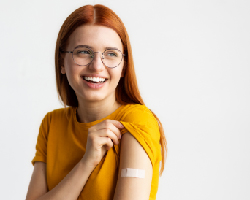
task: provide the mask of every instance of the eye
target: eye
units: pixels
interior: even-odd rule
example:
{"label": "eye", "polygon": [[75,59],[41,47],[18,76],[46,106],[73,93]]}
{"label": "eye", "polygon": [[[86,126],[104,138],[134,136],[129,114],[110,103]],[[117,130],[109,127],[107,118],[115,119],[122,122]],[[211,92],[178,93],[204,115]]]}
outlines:
{"label": "eye", "polygon": [[77,50],[77,54],[88,54],[88,55],[92,53],[88,50]]}
{"label": "eye", "polygon": [[92,58],[93,57],[93,53],[90,49],[84,48],[79,48],[75,50],[74,55],[75,56],[81,58]]}
{"label": "eye", "polygon": [[112,57],[117,57],[118,55],[118,53],[114,51],[107,51],[106,54],[107,56]]}

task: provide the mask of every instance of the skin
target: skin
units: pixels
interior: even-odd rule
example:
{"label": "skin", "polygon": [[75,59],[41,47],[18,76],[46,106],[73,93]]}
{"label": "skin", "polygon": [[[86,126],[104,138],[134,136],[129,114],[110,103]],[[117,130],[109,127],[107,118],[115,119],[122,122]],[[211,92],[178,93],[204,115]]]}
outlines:
{"label": "skin", "polygon": [[[69,83],[75,92],[78,100],[78,104],[77,113],[78,121],[82,123],[87,123],[95,121],[104,118],[112,113],[122,105],[115,101],[115,90],[121,77],[123,76],[122,72],[124,65],[124,58],[120,65],[114,68],[108,68],[103,64],[101,59],[101,55],[104,51],[106,47],[116,47],[124,53],[123,45],[119,36],[113,29],[103,26],[89,25],[85,25],[79,27],[70,35],[66,51],[71,51],[78,45],[88,45],[92,47],[95,52],[101,52],[95,54],[95,57],[91,64],[87,66],[80,66],[75,63],[72,58],[72,54],[66,53],[64,59],[64,66],[61,66],[61,73],[66,75]],[[83,80],[81,76],[83,74],[98,74],[107,78],[108,79],[103,87],[99,89],[93,89],[87,86]]]}

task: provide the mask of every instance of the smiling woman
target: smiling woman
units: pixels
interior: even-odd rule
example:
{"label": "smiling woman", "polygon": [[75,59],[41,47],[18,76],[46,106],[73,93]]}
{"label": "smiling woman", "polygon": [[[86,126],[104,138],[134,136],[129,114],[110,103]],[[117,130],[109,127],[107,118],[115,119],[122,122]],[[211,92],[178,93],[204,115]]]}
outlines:
{"label": "smiling woman", "polygon": [[[164,169],[164,162],[166,155],[166,141],[161,123],[154,113],[146,107],[140,95],[135,74],[131,48],[128,35],[120,18],[109,8],[99,4],[94,6],[88,5],[78,8],[65,20],[59,32],[56,47],[55,58],[56,80],[58,94],[64,104],[64,108],[54,110],[47,113],[40,126],[36,147],[36,153],[32,161],[34,168],[27,194],[26,200],[64,199],[71,200],[81,199],[124,200],[136,199],[145,200],[154,200],[158,189],[160,160],[162,164],[161,175]],[[146,176],[129,175],[121,176],[121,171],[144,171]]]}
{"label": "smiling woman", "polygon": [[[89,25],[83,25],[76,28],[75,30],[70,36],[68,40],[68,44],[66,47],[66,51],[61,51],[72,53],[73,57],[69,54],[64,55],[64,62],[61,68],[61,73],[66,75],[70,85],[75,92],[78,100],[78,113],[84,112],[84,107],[103,107],[108,108],[110,104],[114,102],[115,98],[115,90],[121,77],[121,73],[124,65],[123,54],[123,45],[119,36],[113,29],[101,26],[91,24]],[[88,77],[88,79],[100,77],[105,77],[107,80],[103,83],[89,83],[81,78],[84,77]],[[120,55],[112,59],[111,53]],[[82,113],[82,118],[85,118],[86,114]],[[89,74],[85,74],[85,72],[89,72]],[[92,90],[95,89],[101,89],[102,90]],[[84,80],[84,85],[81,81]]]}

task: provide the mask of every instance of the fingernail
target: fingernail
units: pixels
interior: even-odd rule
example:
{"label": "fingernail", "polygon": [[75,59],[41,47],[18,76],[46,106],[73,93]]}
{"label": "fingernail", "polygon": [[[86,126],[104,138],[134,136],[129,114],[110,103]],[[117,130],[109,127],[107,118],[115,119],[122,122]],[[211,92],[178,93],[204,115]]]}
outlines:
{"label": "fingernail", "polygon": [[119,135],[119,139],[121,139],[121,135]]}
{"label": "fingernail", "polygon": [[124,127],[121,123],[120,126],[121,128],[125,128]]}

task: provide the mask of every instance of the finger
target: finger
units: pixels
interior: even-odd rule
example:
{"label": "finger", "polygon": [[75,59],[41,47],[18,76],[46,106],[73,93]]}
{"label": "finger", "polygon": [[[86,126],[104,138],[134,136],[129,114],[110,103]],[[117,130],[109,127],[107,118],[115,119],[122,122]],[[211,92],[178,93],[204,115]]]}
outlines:
{"label": "finger", "polygon": [[111,148],[113,147],[113,143],[111,139],[109,138],[107,138],[107,147],[108,145],[110,149]]}
{"label": "finger", "polygon": [[102,127],[111,123],[112,124],[117,128],[121,128],[119,129],[124,128],[123,124],[120,122],[116,120],[112,120],[106,119],[108,120],[105,120],[100,123],[99,122],[100,127]]}
{"label": "finger", "polygon": [[120,122],[116,120],[110,120],[112,124],[116,127],[121,129],[124,128],[123,124]]}
{"label": "finger", "polygon": [[117,145],[119,144],[119,141],[117,136],[114,132],[109,129],[104,129],[100,131],[99,136],[104,137],[106,137],[110,138],[111,142]]}
{"label": "finger", "polygon": [[107,133],[110,138],[114,140],[112,141],[115,141],[115,145],[116,143],[118,146],[119,140],[120,138],[121,140],[121,134],[120,130],[113,125],[114,124],[109,124],[107,129]]}
{"label": "finger", "polygon": [[[103,136],[108,136],[104,133],[106,132],[100,132],[101,130],[105,130],[109,129],[111,131],[116,135],[118,141],[118,137],[120,140],[121,134],[120,129],[116,127],[119,126],[120,122],[116,120],[105,120],[103,121],[97,125],[95,126],[96,130],[97,131]],[[112,139],[114,138],[109,134],[109,137],[110,135]],[[121,129],[121,126],[120,127]]]}
{"label": "finger", "polygon": [[113,147],[113,143],[111,139],[107,137],[100,137],[99,139],[101,140],[99,141],[101,146],[103,147],[106,146],[106,149],[111,149],[109,148]]}

